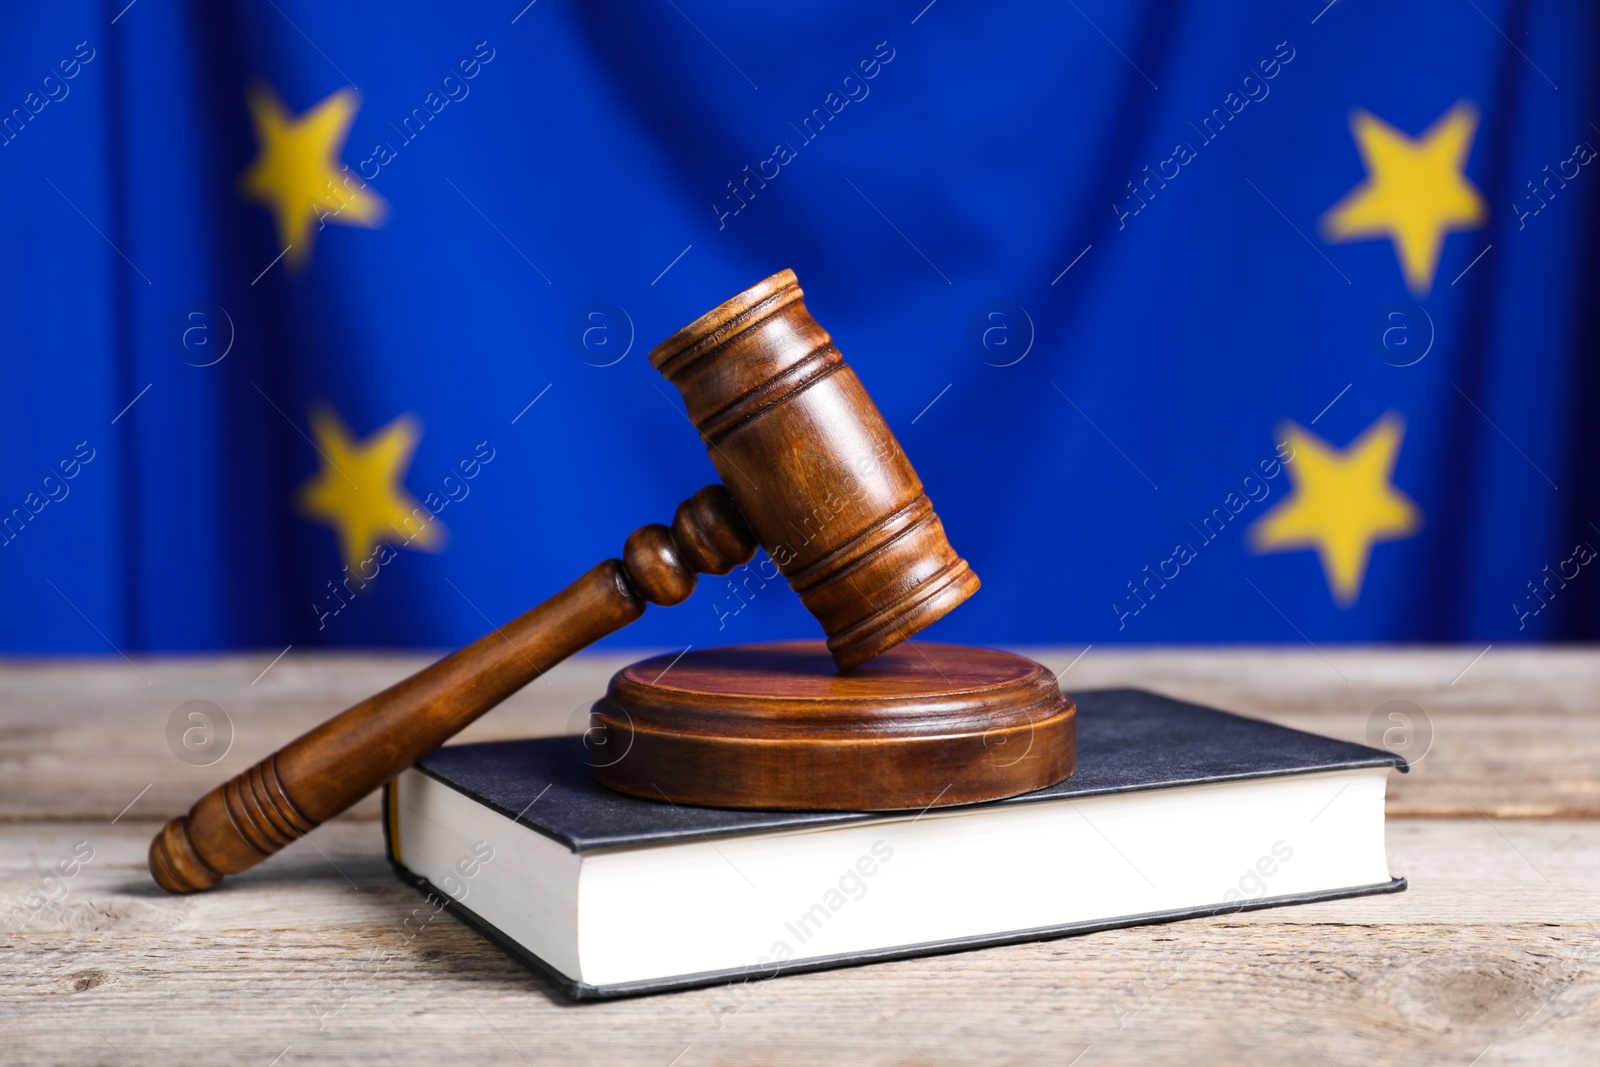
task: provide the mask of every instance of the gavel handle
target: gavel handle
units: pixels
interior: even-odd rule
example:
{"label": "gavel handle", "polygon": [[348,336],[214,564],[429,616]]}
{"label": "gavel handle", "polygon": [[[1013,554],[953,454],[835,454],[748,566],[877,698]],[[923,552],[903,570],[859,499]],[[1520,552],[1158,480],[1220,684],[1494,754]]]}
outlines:
{"label": "gavel handle", "polygon": [[194,892],[214,887],[224,875],[244,871],[351,806],[561,660],[642,616],[646,602],[671,606],[689,597],[699,573],[723,574],[753,556],[756,541],[722,485],[708,486],[680,505],[671,528],[657,524],[641,527],[628,538],[622,560],[603,561],[551,598],[511,622],[321,724],[197,801],[187,814],[170,820],[152,841],[148,864],[155,881],[170,892]]}

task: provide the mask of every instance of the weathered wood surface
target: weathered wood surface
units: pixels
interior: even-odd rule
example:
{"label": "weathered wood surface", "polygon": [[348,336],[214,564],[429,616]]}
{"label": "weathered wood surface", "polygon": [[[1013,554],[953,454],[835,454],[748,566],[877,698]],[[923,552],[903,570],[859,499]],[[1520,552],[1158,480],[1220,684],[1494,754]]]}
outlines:
{"label": "weathered wood surface", "polygon": [[[1349,740],[1364,741],[1370,716],[1386,700],[1410,700],[1432,719],[1434,744],[1413,773],[1391,781],[1390,816],[1600,818],[1600,775],[1596,771],[1600,707],[1600,651],[1586,647],[1539,650],[1493,648],[1473,664],[1481,648],[1406,650],[1351,648],[1312,650],[1092,649],[1018,649],[1060,673],[1067,690],[1133,685]],[[262,675],[277,653],[190,659],[88,661],[13,662],[0,667],[0,821],[111,818],[146,788],[129,817],[166,818],[183,813],[199,795],[333,714],[412,673],[430,660],[424,656],[344,656],[291,651]],[[466,730],[461,741],[580,732],[588,704],[603,694],[611,673],[647,652],[586,655],[559,666]],[[198,699],[215,702],[231,717],[236,735],[229,756],[207,768],[190,767],[171,755],[164,735],[168,717],[181,703]],[[369,800],[350,814],[375,819],[377,805]]]}
{"label": "weathered wood surface", "polygon": [[[185,809],[197,794],[315,722],[416,668],[419,657],[286,656],[251,686],[273,655],[138,662],[138,673],[122,660],[6,665],[0,675],[0,903],[19,930],[0,922],[0,1063],[476,1063],[739,1064],[763,1062],[903,1064],[1002,1063],[1189,1063],[1476,1064],[1589,1062],[1600,1024],[1600,657],[1591,650],[1492,650],[1460,675],[1481,649],[1281,651],[1091,650],[1064,674],[1068,689],[1134,684],[1350,739],[1364,739],[1371,711],[1389,699],[1413,700],[1433,720],[1434,745],[1413,775],[1392,777],[1390,867],[1411,879],[1410,892],[603,1004],[573,1006],[448,915],[408,931],[404,924],[421,899],[392,880],[369,808],[341,817],[218,891],[182,899],[159,892],[142,869],[146,844],[162,818]],[[470,729],[479,738],[561,732],[627,655],[568,663]],[[206,769],[186,766],[167,750],[165,720],[180,702],[209,699],[226,708],[237,729],[232,754]],[[95,850],[58,902],[34,911],[24,903],[79,841]],[[1082,649],[1032,650],[1059,671]]]}
{"label": "weathered wood surface", "polygon": [[401,925],[422,902],[388,873],[376,822],[340,819],[214,893],[177,899],[154,889],[142,867],[155,822],[0,827],[0,894],[12,901],[36,886],[44,869],[85,839],[96,849],[60,906],[40,912],[0,955],[0,1058],[8,1062],[268,1064],[339,1062],[667,1064],[688,1045],[679,1065],[714,1063],[1067,1063],[1089,1044],[1079,1067],[1100,1063],[1310,1063],[1436,1063],[1464,1067],[1492,1043],[1481,1064],[1512,1062],[1578,1063],[1600,1029],[1600,841],[1593,823],[1402,820],[1390,830],[1394,868],[1414,880],[1407,894],[1262,912],[612,1003],[566,1006],[544,983],[447,915],[411,931]]}

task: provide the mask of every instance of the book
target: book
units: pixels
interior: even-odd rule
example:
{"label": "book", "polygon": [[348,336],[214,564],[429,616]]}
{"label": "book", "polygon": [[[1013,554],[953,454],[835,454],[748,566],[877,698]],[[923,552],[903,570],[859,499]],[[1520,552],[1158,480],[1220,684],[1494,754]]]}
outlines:
{"label": "book", "polygon": [[697,808],[614,793],[591,780],[591,753],[580,736],[447,746],[429,754],[385,787],[385,831],[390,860],[399,876],[551,980],[572,999],[624,996],[1207,916],[1242,910],[1404,890],[1405,880],[1389,876],[1384,844],[1384,798],[1389,770],[1409,768],[1399,756],[1132,689],[1078,692],[1079,765],[1066,782],[987,804],[899,813],[760,812]]}

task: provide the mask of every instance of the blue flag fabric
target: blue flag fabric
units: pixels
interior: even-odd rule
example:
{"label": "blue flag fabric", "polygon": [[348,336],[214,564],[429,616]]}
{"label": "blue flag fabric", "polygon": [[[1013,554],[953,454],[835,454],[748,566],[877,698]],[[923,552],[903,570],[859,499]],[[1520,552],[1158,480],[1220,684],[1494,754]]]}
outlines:
{"label": "blue flag fabric", "polygon": [[[785,266],[882,409],[985,588],[929,635],[977,643],[1594,639],[1600,633],[1593,323],[1600,103],[1596,7],[1577,3],[1243,3],[1225,14],[1173,2],[815,4],[783,9],[698,0],[473,6],[110,2],[33,5],[6,13],[0,49],[0,165],[9,343],[0,429],[0,647],[21,652],[458,644],[542,600],[713,477],[701,443],[644,353],[688,319]],[[817,634],[798,602],[758,562],[612,639],[627,645],[694,646]]]}

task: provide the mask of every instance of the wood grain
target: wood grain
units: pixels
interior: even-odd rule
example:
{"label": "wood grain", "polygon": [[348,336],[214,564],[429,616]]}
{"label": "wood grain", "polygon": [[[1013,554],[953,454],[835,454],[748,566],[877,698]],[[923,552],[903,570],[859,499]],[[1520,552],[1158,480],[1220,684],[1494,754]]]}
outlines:
{"label": "wood grain", "polygon": [[[175,894],[204,891],[262,861],[351,806],[561,661],[639,618],[647,603],[672,606],[690,596],[698,573],[724,574],[753,555],[757,540],[823,629],[836,670],[857,668],[908,639],[967,599],[980,585],[969,565],[952,548],[915,471],[852,369],[807,309],[794,273],[783,269],[682,327],[649,354],[651,363],[677,388],[726,485],[707,486],[680,506],[671,526],[648,524],[629,535],[620,560],[608,559],[524,614],[319,724],[202,795],[185,814],[171,818],[151,842],[148,863],[156,883]],[[938,764],[913,760],[897,778],[911,785],[863,806],[855,793],[836,800],[810,794],[803,807],[894,807],[937,790]],[[1031,778],[1007,792],[975,782],[963,800],[992,799],[1035,787]],[[1058,744],[1053,765],[1065,774],[1072,764]],[[197,729],[203,734],[217,716],[201,713]]]}
{"label": "wood grain", "polygon": [[[1596,724],[1600,719],[1600,653],[1590,648],[1491,650],[1451,685],[1482,648],[1327,650],[1332,666],[1312,650],[1089,649],[1018,647],[1017,651],[1061,673],[1066,690],[1135,685],[1342,739],[1364,742],[1371,713],[1388,699],[1409,699],[1433,720],[1433,747],[1410,774],[1393,778],[1388,809],[1391,817],[1600,818]],[[9,663],[0,667],[0,821],[110,819],[147,788],[128,816],[165,819],[185,811],[195,795],[345,707],[410,675],[435,657],[427,655],[339,655],[291,650],[262,674],[281,649],[251,655],[135,660],[137,671],[119,659]],[[658,649],[586,654],[560,664],[459,735],[460,742],[583,732],[589,704],[603,694],[613,672]],[[232,753],[211,767],[193,768],[171,755],[164,734],[167,718],[182,702],[212,700],[227,712],[235,728]],[[377,818],[376,801],[354,807],[350,817]]]}
{"label": "wood grain", "polygon": [[[136,661],[14,663],[0,667],[0,894],[0,1053],[0,1063],[185,1063],[203,1030],[209,1063],[307,1063],[636,1064],[655,1067],[764,1062],[861,1064],[1030,1063],[1168,1063],[1495,1064],[1589,1062],[1600,1019],[1600,656],[1588,649],[1476,649],[1259,650],[1025,649],[1078,688],[1134,684],[1359,741],[1372,709],[1390,699],[1412,699],[1434,720],[1435,745],[1411,776],[1391,776],[1390,868],[1412,880],[1410,892],[575,1008],[556,999],[546,985],[446,915],[417,926],[418,895],[394,881],[382,859],[380,827],[357,808],[216,893],[178,898],[159,892],[143,869],[145,840],[203,784],[244,763],[189,768],[166,750],[165,718],[183,700],[211,699],[227,708],[241,744],[263,751],[419,667],[427,657],[308,656],[292,650],[254,682],[275,655]],[[610,675],[636,654],[570,660],[469,729],[466,740],[576,731]],[[80,841],[95,854],[64,884],[48,877]],[[60,894],[61,900],[30,911],[28,894]]]}
{"label": "wood grain", "polygon": [[952,547],[915,470],[882,416],[825,329],[808,312],[794,272],[784,269],[709,311],[652,349],[648,359],[677,389],[729,493],[774,564],[827,634],[829,649],[841,669],[859,666],[923,629],[966,600],[980,586],[977,576]]}
{"label": "wood grain", "polygon": [[696,806],[781,810],[860,811],[920,810],[1001,799],[1053,785],[1068,777],[1076,766],[1076,707],[1060,691],[1052,673],[1034,660],[994,650],[930,642],[897,646],[857,669],[840,674],[822,641],[790,641],[690,650],[640,661],[615,674],[593,712],[591,741],[626,757],[595,760],[592,774],[602,785],[649,799]]}
{"label": "wood grain", "polygon": [[152,840],[148,869],[158,884],[172,893],[212,889],[223,876],[243,872],[345,810],[561,661],[640,617],[648,603],[670,606],[682,602],[693,590],[698,572],[724,574],[753,555],[756,543],[724,487],[707,486],[679,505],[671,529],[657,523],[641,527],[628,537],[621,560],[607,559],[540,604],[467,645],[326,720],[201,796],[185,814],[172,818]]}
{"label": "wood grain", "polygon": [[[1336,738],[1367,743],[1369,720],[1389,700],[1415,703],[1431,725],[1433,744],[1409,774],[1392,778],[1388,811],[1391,816],[1458,818],[1600,818],[1600,760],[1596,759],[1597,726],[1600,722],[1600,649],[1577,646],[1407,649],[1327,646],[1320,650],[1091,649],[1062,678],[1066,690],[1131,684]],[[1060,672],[1082,651],[1018,649]]]}
{"label": "wood grain", "polygon": [[79,840],[96,850],[59,903],[36,914],[19,934],[0,929],[0,1003],[5,1033],[0,1059],[14,1063],[183,1063],[203,1026],[209,1063],[310,1063],[633,1064],[655,1067],[768,1062],[855,1064],[1068,1063],[1088,1045],[1079,1067],[1109,1063],[1467,1064],[1492,1045],[1479,1064],[1586,1062],[1600,1018],[1600,844],[1594,823],[1401,820],[1390,826],[1391,864],[1413,880],[1409,893],[1284,909],[582,1007],[560,1003],[547,985],[445,914],[425,923],[419,896],[396,883],[381,859],[380,830],[372,823],[342,818],[215,893],[173,898],[153,888],[143,870],[144,844],[155,823],[123,821],[0,826],[0,901],[17,901]]}

